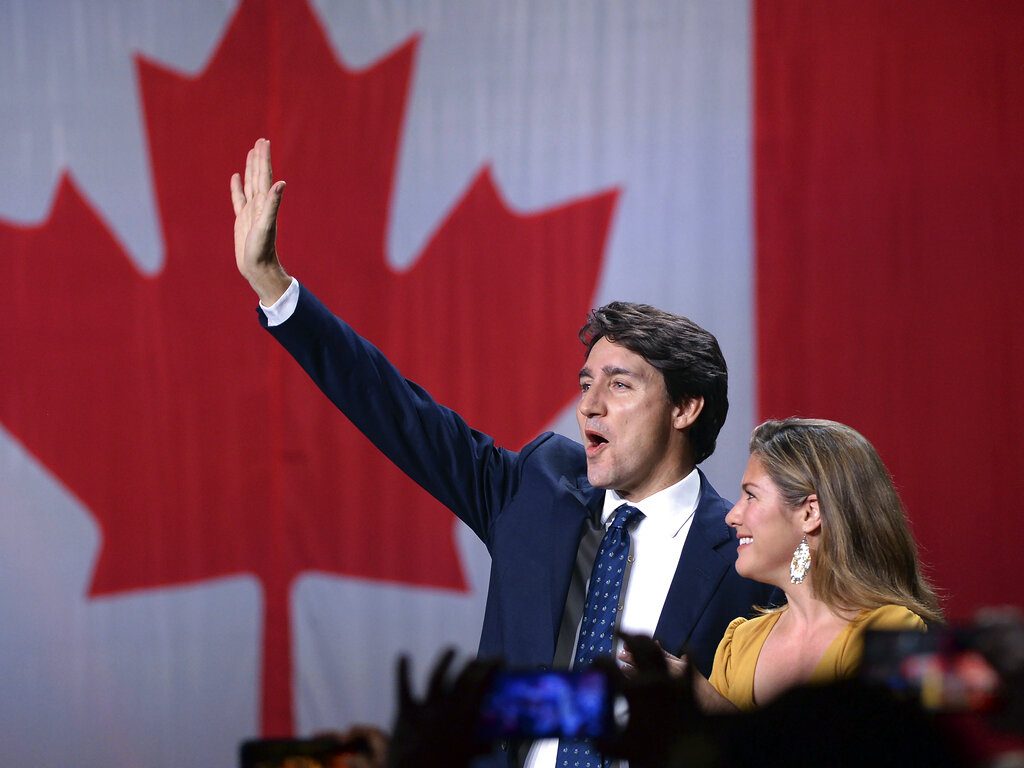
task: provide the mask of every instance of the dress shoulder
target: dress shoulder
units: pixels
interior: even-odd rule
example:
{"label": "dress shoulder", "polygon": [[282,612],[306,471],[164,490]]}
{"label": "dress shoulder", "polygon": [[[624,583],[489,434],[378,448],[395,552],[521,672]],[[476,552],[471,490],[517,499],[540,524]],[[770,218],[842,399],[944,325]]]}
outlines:
{"label": "dress shoulder", "polygon": [[750,621],[746,618],[741,616],[732,620],[728,625],[721,640],[716,653],[716,662],[719,651],[727,655],[731,654],[732,645],[735,634],[738,628]]}
{"label": "dress shoulder", "polygon": [[779,613],[775,612],[749,619],[739,617],[730,622],[718,647],[709,681],[717,691],[741,709],[750,709],[754,707],[753,692],[753,677],[761,647],[779,617]]}
{"label": "dress shoulder", "polygon": [[853,622],[856,626],[858,631],[863,632],[869,630],[911,630],[926,631],[927,625],[921,617],[904,606],[898,605],[884,605],[860,616]]}
{"label": "dress shoulder", "polygon": [[709,681],[715,689],[725,697],[729,699],[730,680],[732,676],[732,661],[733,641],[736,629],[748,620],[742,616],[734,619],[729,623],[716,650],[711,674]]}
{"label": "dress shoulder", "polygon": [[892,630],[927,631],[927,626],[922,618],[905,607],[898,605],[886,605],[863,612],[841,633],[827,650],[813,678],[817,682],[825,682],[850,676],[856,672],[863,654],[864,635],[870,630]]}

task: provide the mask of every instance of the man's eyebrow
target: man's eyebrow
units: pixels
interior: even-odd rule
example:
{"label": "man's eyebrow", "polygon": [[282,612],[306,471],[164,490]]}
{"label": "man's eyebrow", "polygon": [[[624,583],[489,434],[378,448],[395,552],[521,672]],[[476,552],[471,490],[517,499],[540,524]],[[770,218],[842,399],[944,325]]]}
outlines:
{"label": "man's eyebrow", "polygon": [[634,377],[639,377],[638,373],[630,369],[618,366],[609,366],[611,365],[602,367],[603,373],[608,376],[623,375]]}
{"label": "man's eyebrow", "polygon": [[[638,378],[640,374],[630,369],[618,366],[606,365],[600,369],[607,376],[623,375]],[[580,370],[579,375],[580,378],[593,378],[593,374],[589,367],[585,367]]]}

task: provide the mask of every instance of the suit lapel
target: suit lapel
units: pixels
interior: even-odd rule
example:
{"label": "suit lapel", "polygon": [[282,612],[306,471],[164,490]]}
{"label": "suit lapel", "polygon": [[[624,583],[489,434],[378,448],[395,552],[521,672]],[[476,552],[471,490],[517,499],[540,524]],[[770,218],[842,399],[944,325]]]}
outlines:
{"label": "suit lapel", "polygon": [[732,566],[732,562],[720,555],[716,549],[732,537],[724,522],[723,502],[710,485],[704,475],[700,473],[701,489],[698,505],[654,635],[666,650],[674,654],[680,652],[714,593],[725,571]]}
{"label": "suit lapel", "polygon": [[557,639],[581,539],[588,520],[599,520],[603,506],[604,490],[591,487],[584,476],[576,478],[563,477],[561,481],[563,488],[575,503],[556,500],[550,513],[556,517],[557,523],[551,527],[550,562],[564,566],[554,573],[550,582],[549,601],[553,638]]}
{"label": "suit lapel", "polygon": [[598,519],[603,508],[605,490],[591,487],[585,476],[573,479],[562,476],[562,483],[567,492],[575,498],[588,512],[592,519]]}

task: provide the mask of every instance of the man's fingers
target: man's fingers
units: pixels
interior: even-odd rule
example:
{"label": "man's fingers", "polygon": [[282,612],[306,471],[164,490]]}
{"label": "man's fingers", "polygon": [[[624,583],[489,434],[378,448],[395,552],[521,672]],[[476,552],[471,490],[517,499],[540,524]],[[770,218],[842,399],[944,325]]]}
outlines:
{"label": "man's fingers", "polygon": [[278,211],[285,186],[285,181],[278,181],[270,190],[265,203],[260,211],[260,218],[259,225],[264,231],[268,231],[275,226]]}
{"label": "man's fingers", "polygon": [[255,152],[254,165],[255,165],[253,185],[254,193],[258,195],[269,190],[270,184],[270,177],[268,171],[269,162],[268,153],[268,142],[261,138],[256,143],[254,148]]}
{"label": "man's fingers", "polygon": [[260,214],[259,225],[268,230],[274,225],[284,186],[284,181],[273,185],[269,141],[261,138],[257,140],[253,147],[247,154],[244,175],[234,174],[231,180],[231,192],[233,208],[236,216],[240,213],[243,207],[258,197],[266,194],[269,200],[264,204],[257,203]]}
{"label": "man's fingers", "polygon": [[255,159],[256,151],[255,146],[247,153],[244,177],[244,185],[243,189],[245,198],[247,201],[252,199],[253,195],[253,178],[255,171]]}
{"label": "man's fingers", "polygon": [[255,152],[255,166],[253,186],[256,195],[268,192],[273,182],[270,153],[270,144],[269,140],[261,138],[256,143],[254,148]]}
{"label": "man's fingers", "polygon": [[245,204],[246,200],[242,187],[242,183],[240,174],[236,173],[232,175],[230,182],[231,198],[235,216],[238,216]]}
{"label": "man's fingers", "polygon": [[676,657],[666,652],[664,655],[667,668],[670,675],[677,678],[686,678],[688,673],[692,671],[692,665],[690,665],[686,657]]}
{"label": "man's fingers", "polygon": [[641,635],[636,635],[625,633],[620,633],[624,640],[626,648],[631,653],[633,666],[642,671],[663,671],[666,667],[665,655],[659,644],[651,638]]}
{"label": "man's fingers", "polygon": [[619,671],[620,670],[626,677],[631,679],[635,677],[637,672],[636,665],[636,661],[631,653],[627,650],[622,650],[617,657]]}
{"label": "man's fingers", "polygon": [[266,183],[269,188],[273,183],[273,175],[271,159],[271,154],[270,141],[266,139],[264,144],[265,156],[265,163]]}

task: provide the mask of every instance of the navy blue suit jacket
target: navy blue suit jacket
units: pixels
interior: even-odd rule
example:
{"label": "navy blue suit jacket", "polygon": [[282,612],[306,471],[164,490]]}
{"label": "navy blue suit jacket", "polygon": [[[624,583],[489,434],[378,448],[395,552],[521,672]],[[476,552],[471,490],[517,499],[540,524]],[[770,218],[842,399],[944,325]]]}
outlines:
{"label": "navy blue suit jacket", "polygon": [[[516,452],[497,447],[491,437],[470,428],[457,413],[436,403],[422,388],[402,377],[381,352],[332,314],[303,286],[294,316],[268,331],[292,354],[331,401],[394,463],[467,524],[485,542],[491,557],[490,580],[479,650],[482,656],[501,656],[511,665],[545,666],[551,665],[579,543],[589,517],[600,515],[605,491],[588,485],[585,452],[580,444],[548,431]],[[723,520],[730,507],[702,474],[699,502],[654,636],[673,654],[686,648],[700,671],[709,676],[714,654],[729,621],[771,601],[772,588],[740,578],[735,571],[736,539]]]}

